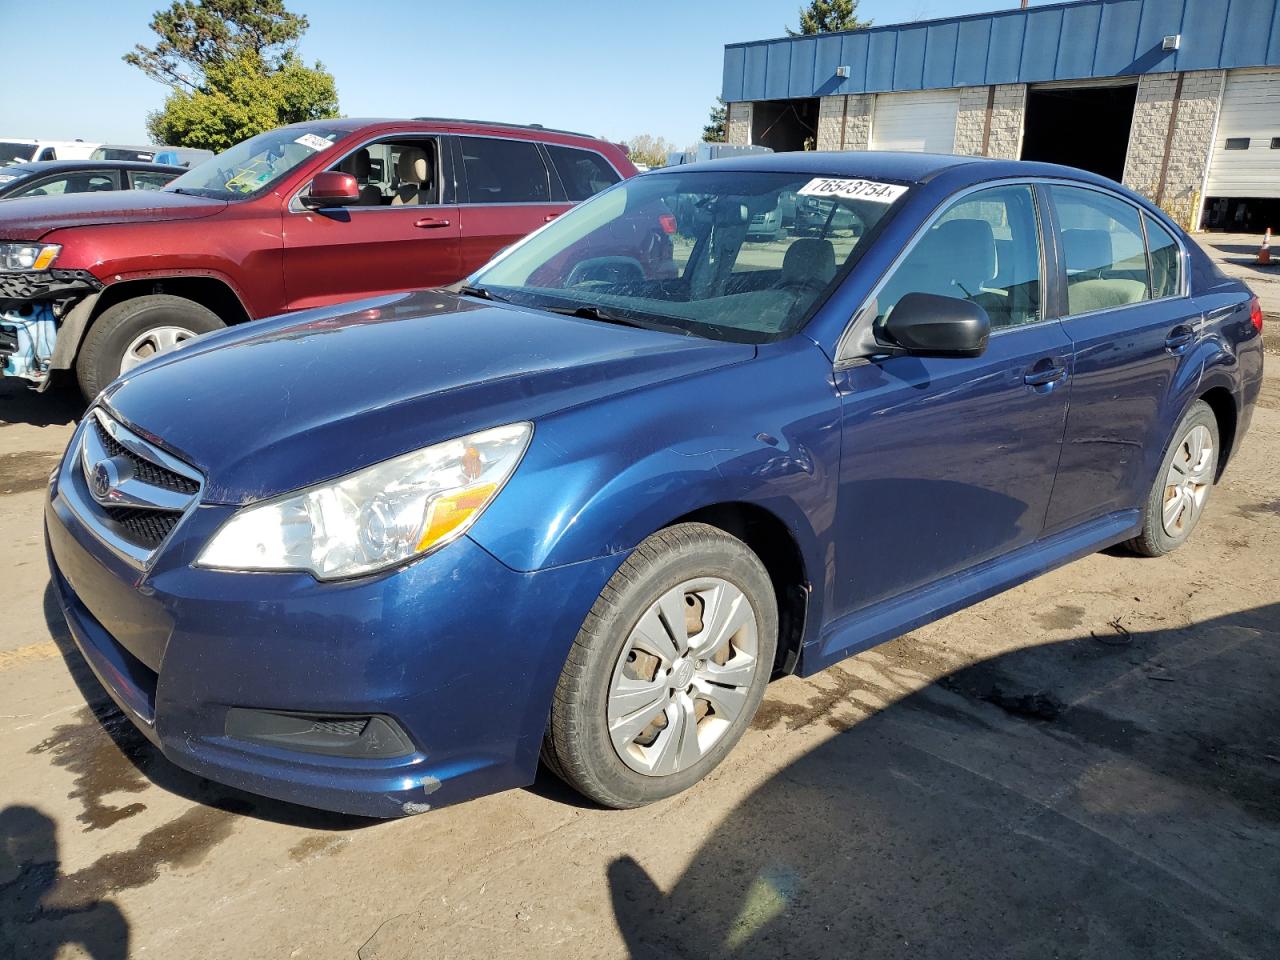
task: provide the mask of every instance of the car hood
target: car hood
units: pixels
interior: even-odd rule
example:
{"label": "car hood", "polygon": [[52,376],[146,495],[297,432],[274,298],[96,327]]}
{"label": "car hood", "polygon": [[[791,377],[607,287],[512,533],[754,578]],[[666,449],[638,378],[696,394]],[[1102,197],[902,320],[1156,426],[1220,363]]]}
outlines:
{"label": "car hood", "polygon": [[210,335],[138,368],[108,388],[102,402],[135,430],[205,472],[204,502],[241,504],[263,499],[334,477],[420,447],[496,425],[527,420],[535,421],[552,412],[754,357],[755,347],[615,325],[507,305],[483,304],[439,291],[423,291],[279,317]]}
{"label": "car hood", "polygon": [[0,240],[37,240],[54,231],[65,228],[134,222],[153,222],[198,219],[214,215],[227,207],[227,201],[190,196],[163,191],[128,190],[0,200]]}

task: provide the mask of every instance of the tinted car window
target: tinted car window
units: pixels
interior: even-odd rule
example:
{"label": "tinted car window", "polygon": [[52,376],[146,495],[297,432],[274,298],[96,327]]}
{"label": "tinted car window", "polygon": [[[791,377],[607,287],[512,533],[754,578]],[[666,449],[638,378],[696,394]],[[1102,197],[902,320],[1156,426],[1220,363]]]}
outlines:
{"label": "tinted car window", "polygon": [[1176,296],[1181,293],[1181,252],[1177,243],[1169,232],[1154,219],[1144,214],[1151,264],[1153,296],[1157,298]]}
{"label": "tinted car window", "polygon": [[1059,225],[1067,275],[1069,315],[1076,315],[1148,300],[1151,295],[1145,247],[1138,210],[1127,202],[1094,190],[1054,185],[1052,192]]}
{"label": "tinted car window", "polygon": [[548,172],[535,142],[473,137],[460,137],[465,173],[469,189],[470,203],[489,204],[539,202],[550,202]]}
{"label": "tinted car window", "polygon": [[1026,184],[988,189],[964,197],[948,208],[917,242],[891,276],[877,299],[877,323],[882,323],[900,299],[908,293],[927,293],[977,303],[987,311],[993,329],[1015,327],[1039,319],[1041,298],[1040,284],[1041,262],[1039,232],[1032,190]]}
{"label": "tinted car window", "polygon": [[0,167],[32,160],[37,147],[33,144],[27,144],[4,141],[0,141]]}
{"label": "tinted car window", "polygon": [[11,198],[45,196],[115,190],[116,184],[113,174],[74,173],[50,179],[44,179],[11,195]]}
{"label": "tinted car window", "polygon": [[546,147],[570,201],[584,200],[619,181],[620,177],[602,156],[590,151],[555,145],[547,143]]}
{"label": "tinted car window", "polygon": [[132,189],[155,190],[160,189],[174,179],[175,175],[157,172],[130,172]]}

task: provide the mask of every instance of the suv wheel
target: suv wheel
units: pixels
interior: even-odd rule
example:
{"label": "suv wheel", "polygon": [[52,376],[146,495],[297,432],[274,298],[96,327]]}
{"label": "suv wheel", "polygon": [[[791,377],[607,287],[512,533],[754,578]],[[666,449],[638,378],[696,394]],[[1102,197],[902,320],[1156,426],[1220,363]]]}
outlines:
{"label": "suv wheel", "polygon": [[1144,522],[1141,534],[1126,545],[1140,555],[1151,557],[1161,556],[1177,548],[1188,538],[1200,519],[1216,476],[1220,448],[1219,431],[1215,414],[1205,401],[1196,401],[1175,430],[1173,442],[1166,453],[1144,509]]}
{"label": "suv wheel", "polygon": [[740,541],[715,527],[688,522],[663,530],[646,539],[617,571],[600,594],[573,644],[555,693],[542,755],[550,768],[576,789],[602,805],[618,808],[635,807],[678,793],[700,780],[725,757],[747,728],[762,698],[773,668],[777,631],[776,603],[771,581],[759,558]]}
{"label": "suv wheel", "polygon": [[170,295],[149,295],[121,302],[109,308],[94,320],[85,338],[76,361],[77,378],[85,398],[90,400],[115,378],[150,358],[196,336],[223,328],[225,324],[212,311],[193,301]]}

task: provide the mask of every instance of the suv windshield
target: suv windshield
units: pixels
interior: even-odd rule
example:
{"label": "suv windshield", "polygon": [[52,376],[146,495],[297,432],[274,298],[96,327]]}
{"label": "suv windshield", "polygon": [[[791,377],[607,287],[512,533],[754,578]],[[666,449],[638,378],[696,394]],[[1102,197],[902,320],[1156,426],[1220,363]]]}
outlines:
{"label": "suv windshield", "polygon": [[496,298],[533,306],[568,311],[737,342],[762,342],[783,338],[798,329],[811,309],[834,286],[843,269],[865,248],[869,236],[886,218],[907,187],[779,172],[690,170],[641,176],[624,182],[571,210],[467,280]]}
{"label": "suv windshield", "polygon": [[9,142],[0,141],[0,167],[26,162],[33,159],[36,148],[35,144]]}
{"label": "suv windshield", "polygon": [[317,153],[328,149],[343,135],[343,131],[312,128],[282,128],[250,138],[198,165],[165,187],[168,191],[229,200],[242,199],[268,189],[291,170]]}

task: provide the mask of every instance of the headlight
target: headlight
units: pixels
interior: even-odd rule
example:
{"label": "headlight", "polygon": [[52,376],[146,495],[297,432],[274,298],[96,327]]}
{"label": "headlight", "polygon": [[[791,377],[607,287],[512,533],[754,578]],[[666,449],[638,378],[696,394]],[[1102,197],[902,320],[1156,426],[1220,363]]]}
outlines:
{"label": "headlight", "polygon": [[519,423],[491,429],[409,453],[286,497],[242,509],[223,525],[197,559],[196,566],[245,571],[306,570],[322,581],[355,576],[394,565],[443,546],[462,535],[494,499],[521,459],[533,429],[530,423]]}
{"label": "headlight", "polygon": [[52,265],[61,249],[60,245],[52,244],[0,242],[0,270],[9,271],[45,271]]}

